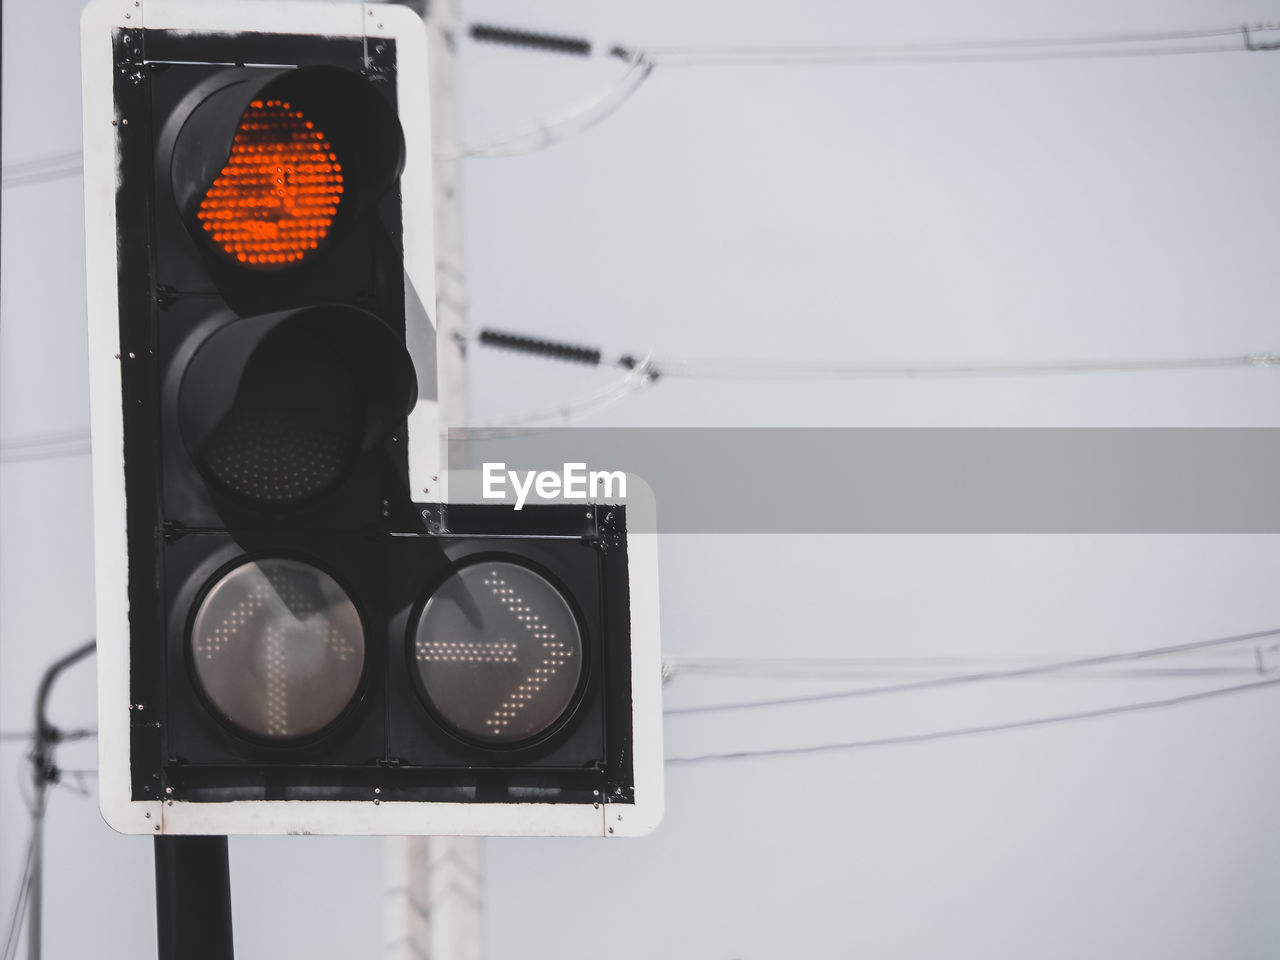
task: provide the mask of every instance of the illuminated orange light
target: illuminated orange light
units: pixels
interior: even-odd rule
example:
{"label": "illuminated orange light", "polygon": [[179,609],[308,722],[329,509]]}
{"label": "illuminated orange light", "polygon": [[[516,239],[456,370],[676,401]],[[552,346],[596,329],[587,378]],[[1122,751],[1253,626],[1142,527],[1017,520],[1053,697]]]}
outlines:
{"label": "illuminated orange light", "polygon": [[327,236],[344,192],[342,170],[331,145],[298,110],[282,100],[254,100],[243,114],[225,166],[206,192],[197,215],[203,227],[227,254],[249,267],[270,269],[303,260]]}

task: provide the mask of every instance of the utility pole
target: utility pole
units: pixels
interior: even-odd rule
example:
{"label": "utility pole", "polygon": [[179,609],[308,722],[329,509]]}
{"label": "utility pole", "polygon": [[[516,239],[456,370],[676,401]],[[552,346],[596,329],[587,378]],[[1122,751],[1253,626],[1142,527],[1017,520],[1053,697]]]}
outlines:
{"label": "utility pole", "polygon": [[32,767],[34,794],[31,813],[31,839],[27,929],[28,960],[40,960],[42,949],[43,838],[48,786],[60,776],[53,759],[54,746],[63,738],[60,732],[49,720],[47,714],[48,700],[54,683],[65,670],[94,652],[96,645],[94,641],[89,641],[53,663],[42,676],[36,696],[34,745],[32,755]]}
{"label": "utility pole", "polygon": [[[435,146],[433,195],[434,207],[438,394],[441,430],[467,423],[467,389],[464,338],[467,328],[466,274],[462,238],[461,162],[457,155],[459,139],[455,77],[456,50],[462,27],[457,0],[401,0],[425,19],[428,36],[432,141]],[[484,892],[482,840],[469,837],[398,837],[389,839],[386,912],[388,960],[483,960],[483,938]]]}

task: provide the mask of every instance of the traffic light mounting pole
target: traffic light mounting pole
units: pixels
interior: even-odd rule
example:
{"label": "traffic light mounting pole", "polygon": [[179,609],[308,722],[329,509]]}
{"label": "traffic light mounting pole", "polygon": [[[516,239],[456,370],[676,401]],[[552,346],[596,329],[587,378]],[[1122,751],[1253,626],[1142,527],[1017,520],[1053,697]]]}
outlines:
{"label": "traffic light mounting pole", "polygon": [[158,960],[233,960],[233,936],[227,838],[223,836],[156,836],[154,840],[156,891]]}

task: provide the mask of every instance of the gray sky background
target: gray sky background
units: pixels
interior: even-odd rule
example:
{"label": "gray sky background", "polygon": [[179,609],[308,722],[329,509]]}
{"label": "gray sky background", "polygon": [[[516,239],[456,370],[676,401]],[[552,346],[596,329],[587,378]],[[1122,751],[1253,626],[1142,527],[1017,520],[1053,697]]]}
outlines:
{"label": "gray sky background", "polygon": [[[960,65],[661,68],[618,114],[579,138],[523,158],[468,161],[465,195],[471,322],[633,351],[806,360],[979,362],[1239,354],[1280,349],[1274,313],[1280,194],[1274,100],[1280,52],[1112,60]],[[686,957],[1261,958],[1280,954],[1277,727],[1280,693],[1264,692],[1150,713],[925,745],[668,769],[666,821],[640,841],[487,840],[490,956]],[[1280,626],[1280,538],[1272,536],[681,536],[665,539],[661,559],[663,651],[685,657],[1038,656],[1117,652]],[[659,382],[590,422],[597,426],[1280,426],[1280,373],[1235,371],[946,382],[806,384]],[[1277,18],[1260,3],[802,3],[469,2],[465,17],[633,44],[891,43],[1187,29]],[[4,190],[0,433],[6,440],[88,426],[81,197],[78,179]],[[89,460],[72,457],[0,465],[0,729],[29,729],[34,684],[46,664],[93,633]],[[1016,682],[831,705],[670,719],[667,755],[889,736],[1168,697],[1218,682],[1129,678]],[[231,842],[238,957],[364,957],[381,938],[382,841],[284,837]],[[93,801],[59,789],[50,803],[46,875],[46,956],[140,957],[155,951],[151,843],[106,828]],[[4,163],[73,150],[80,144],[78,2],[4,5]],[[465,139],[483,142],[555,113],[614,81],[621,67],[463,43],[461,82]],[[476,418],[536,410],[592,391],[615,375],[476,350],[471,373]],[[26,821],[17,788],[23,745],[0,742],[0,906],[13,896]],[[827,689],[840,684],[683,677],[666,688],[669,706]],[[72,728],[94,722],[92,667],[71,672],[53,701],[54,717]],[[766,506],[779,494],[767,462],[749,476],[705,476],[704,483],[756,486]],[[93,766],[88,746],[62,751],[68,768]],[[1249,649],[1221,663],[1247,668]]]}

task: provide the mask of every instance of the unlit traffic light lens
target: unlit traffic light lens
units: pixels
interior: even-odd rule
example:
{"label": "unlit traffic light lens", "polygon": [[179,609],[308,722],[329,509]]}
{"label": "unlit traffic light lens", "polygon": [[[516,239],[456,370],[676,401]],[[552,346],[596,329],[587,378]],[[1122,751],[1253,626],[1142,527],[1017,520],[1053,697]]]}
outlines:
{"label": "unlit traffic light lens", "polygon": [[280,269],[304,260],[324,242],[331,228],[344,192],[342,166],[324,133],[287,100],[269,99],[252,101],[242,117],[225,166],[207,190],[196,214],[204,229],[223,252],[248,268],[262,270]]}
{"label": "unlit traffic light lens", "polygon": [[357,453],[362,437],[363,418],[361,393],[348,369],[331,346],[297,333],[265,338],[245,365],[234,404],[203,443],[197,457],[205,471],[235,498],[265,507],[287,507],[325,493],[341,480]]}
{"label": "unlit traffic light lens", "polygon": [[571,707],[583,669],[583,640],[576,619],[562,593],[545,578],[527,567],[506,561],[490,561],[470,565],[454,572],[429,598],[418,621],[411,653],[423,693],[439,717],[467,739],[497,745],[513,744],[539,736],[555,726]]}
{"label": "unlit traffic light lens", "polygon": [[311,565],[289,559],[275,558],[247,562],[231,570],[213,585],[198,608],[191,630],[189,653],[196,677],[211,706],[224,720],[248,734],[271,740],[290,740],[316,733],[337,719],[356,695],[365,662],[365,638],[360,616],[348,595],[331,577]]}

